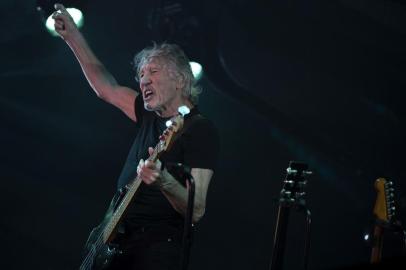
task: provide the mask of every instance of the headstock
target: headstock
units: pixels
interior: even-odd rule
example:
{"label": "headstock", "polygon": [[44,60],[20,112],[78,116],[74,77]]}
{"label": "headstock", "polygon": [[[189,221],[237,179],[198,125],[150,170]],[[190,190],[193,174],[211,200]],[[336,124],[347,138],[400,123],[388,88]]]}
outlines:
{"label": "headstock", "polygon": [[388,223],[392,223],[395,215],[394,191],[392,182],[388,181],[384,178],[378,178],[375,182],[374,186],[377,192],[377,196],[374,208],[374,214],[377,219],[382,222]]}
{"label": "headstock", "polygon": [[312,174],[312,172],[308,170],[308,164],[292,161],[290,161],[289,166],[286,171],[287,173],[284,181],[284,185],[281,191],[280,196],[280,203],[287,204],[305,205],[304,195],[305,195],[304,189],[307,184],[307,179],[306,181],[305,176]]}
{"label": "headstock", "polygon": [[156,161],[164,151],[169,151],[173,144],[173,143],[177,138],[179,134],[183,127],[184,121],[184,116],[190,112],[190,111],[186,106],[182,106],[178,108],[179,114],[173,117],[165,123],[167,127],[159,138],[159,142],[155,148],[153,154],[148,158],[151,160]]}

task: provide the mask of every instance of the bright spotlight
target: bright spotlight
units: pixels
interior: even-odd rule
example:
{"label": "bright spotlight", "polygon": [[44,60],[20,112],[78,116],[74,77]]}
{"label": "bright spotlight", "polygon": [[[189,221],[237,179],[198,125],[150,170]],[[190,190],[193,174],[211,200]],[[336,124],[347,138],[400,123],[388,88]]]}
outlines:
{"label": "bright spotlight", "polygon": [[[73,20],[78,28],[80,28],[82,27],[84,23],[84,19],[83,14],[79,9],[73,8],[67,8],[68,13],[72,16]],[[48,31],[54,36],[58,36],[54,26],[54,20],[52,17],[52,13],[47,19],[45,24]]]}
{"label": "bright spotlight", "polygon": [[194,80],[198,80],[202,77],[203,71],[201,64],[200,64],[196,62],[191,61],[190,64],[194,78],[196,79]]}

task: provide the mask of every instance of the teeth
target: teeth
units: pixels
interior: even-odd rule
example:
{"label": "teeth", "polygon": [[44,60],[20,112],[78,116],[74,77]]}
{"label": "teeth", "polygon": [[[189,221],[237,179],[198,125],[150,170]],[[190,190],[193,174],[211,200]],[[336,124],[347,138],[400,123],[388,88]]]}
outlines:
{"label": "teeth", "polygon": [[146,90],[144,93],[144,97],[147,97],[151,95],[152,93],[152,91],[150,90]]}

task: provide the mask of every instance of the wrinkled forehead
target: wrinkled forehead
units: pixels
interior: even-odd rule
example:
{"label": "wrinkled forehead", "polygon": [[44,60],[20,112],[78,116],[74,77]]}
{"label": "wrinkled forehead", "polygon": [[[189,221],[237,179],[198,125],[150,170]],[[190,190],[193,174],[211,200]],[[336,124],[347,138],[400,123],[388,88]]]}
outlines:
{"label": "wrinkled forehead", "polygon": [[157,67],[162,68],[166,67],[168,65],[168,61],[165,59],[161,57],[148,57],[150,58],[146,58],[140,63],[138,72],[141,73],[141,72],[153,67]]}

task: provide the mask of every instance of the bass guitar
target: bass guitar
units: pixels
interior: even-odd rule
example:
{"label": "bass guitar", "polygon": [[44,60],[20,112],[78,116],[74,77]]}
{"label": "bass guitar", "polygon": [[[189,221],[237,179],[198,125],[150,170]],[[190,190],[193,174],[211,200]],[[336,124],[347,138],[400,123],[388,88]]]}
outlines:
{"label": "bass guitar", "polygon": [[[92,230],[85,246],[84,258],[79,268],[81,270],[101,270],[107,268],[116,254],[120,253],[119,247],[112,242],[116,237],[119,224],[125,214],[128,207],[135,197],[142,180],[137,176],[134,180],[127,184],[123,191],[115,196],[105,217],[101,224]],[[167,122],[167,128],[160,137],[158,142],[148,160],[153,162],[157,161],[164,152],[169,151],[174,142],[179,136],[184,124],[184,117],[188,112],[187,107],[183,106],[179,108],[179,114]]]}

